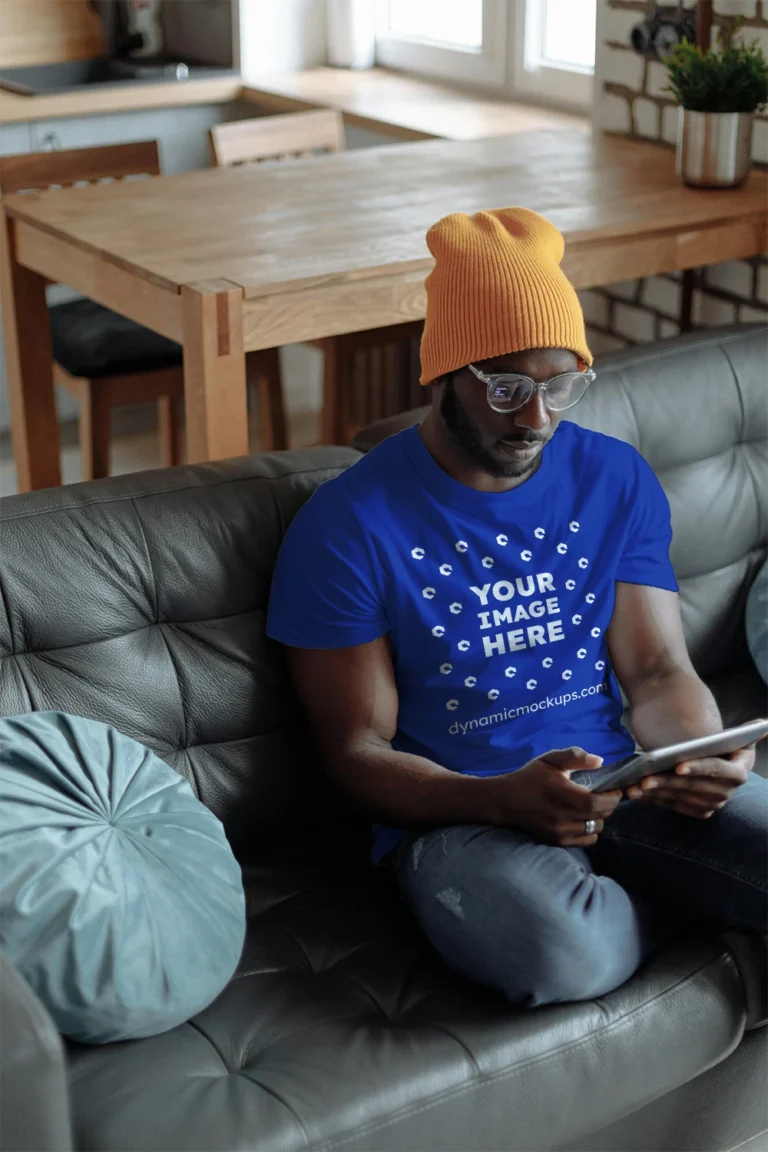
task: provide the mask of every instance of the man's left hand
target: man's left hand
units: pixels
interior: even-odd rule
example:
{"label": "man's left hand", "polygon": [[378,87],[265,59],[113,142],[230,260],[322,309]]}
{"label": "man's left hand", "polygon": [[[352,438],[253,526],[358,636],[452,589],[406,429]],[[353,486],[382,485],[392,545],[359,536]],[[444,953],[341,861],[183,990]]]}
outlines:
{"label": "man's left hand", "polygon": [[747,780],[755,761],[755,746],[751,745],[727,756],[688,760],[677,765],[674,771],[644,778],[639,785],[634,785],[627,790],[627,795],[630,799],[646,801],[698,819],[707,819],[724,806],[735,790]]}

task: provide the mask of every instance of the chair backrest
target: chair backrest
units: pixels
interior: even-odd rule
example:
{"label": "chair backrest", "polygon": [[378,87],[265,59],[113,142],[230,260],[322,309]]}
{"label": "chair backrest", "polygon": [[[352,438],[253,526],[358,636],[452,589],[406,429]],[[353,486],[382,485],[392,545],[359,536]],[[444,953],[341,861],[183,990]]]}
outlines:
{"label": "chair backrest", "polygon": [[330,109],[261,117],[255,119],[218,124],[211,129],[210,137],[215,166],[223,167],[268,160],[283,160],[307,155],[317,151],[330,153],[342,151],[344,147],[344,128],[341,113]]}
{"label": "chair backrest", "polygon": [[19,192],[36,191],[143,176],[160,175],[159,155],[157,142],[153,140],[83,149],[60,150],[0,157],[0,191],[4,195]]}

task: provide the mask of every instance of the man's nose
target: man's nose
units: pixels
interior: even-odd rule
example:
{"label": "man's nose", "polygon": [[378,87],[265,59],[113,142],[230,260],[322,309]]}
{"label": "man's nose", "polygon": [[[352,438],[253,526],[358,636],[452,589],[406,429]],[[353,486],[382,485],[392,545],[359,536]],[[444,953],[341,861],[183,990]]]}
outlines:
{"label": "man's nose", "polygon": [[541,430],[547,428],[550,423],[549,414],[545,404],[544,395],[540,392],[536,392],[530,399],[515,415],[515,424],[519,427],[523,427],[533,430]]}

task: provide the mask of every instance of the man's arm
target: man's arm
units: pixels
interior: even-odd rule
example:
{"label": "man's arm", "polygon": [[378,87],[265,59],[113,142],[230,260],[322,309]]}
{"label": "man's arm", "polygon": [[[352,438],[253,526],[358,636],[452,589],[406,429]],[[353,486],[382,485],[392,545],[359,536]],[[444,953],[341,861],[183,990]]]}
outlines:
{"label": "man's arm", "polygon": [[[614,614],[606,636],[612,665],[629,701],[633,734],[643,748],[651,749],[722,731],[723,723],[713,696],[694,670],[685,643],[677,593],[655,587],[617,582]],[[720,759],[712,757],[679,764],[675,772],[647,778],[641,786],[629,790],[630,798],[646,800],[704,820],[724,804],[734,789],[744,782],[753,766],[755,756],[753,747]]]}
{"label": "man's arm", "polygon": [[632,726],[635,737],[644,748],[651,749],[722,731],[723,724],[713,695],[696,673],[690,660],[684,636],[677,593],[664,589],[635,584],[617,582],[614,613],[606,636],[612,665],[630,704]]}
{"label": "man's arm", "polygon": [[[603,820],[619,802],[620,792],[593,793],[568,779],[571,771],[598,767],[601,760],[578,748],[553,750],[510,773],[491,777],[474,777],[451,771],[426,758],[393,749],[391,743],[397,730],[398,697],[388,640],[384,637],[358,646],[326,650],[286,648],[289,671],[299,697],[308,714],[311,728],[329,776],[378,820],[398,826],[437,826],[464,823],[492,824],[521,827],[547,841],[564,846],[588,846],[596,842]],[[585,820],[596,819],[596,833],[585,834]]]}
{"label": "man's arm", "polygon": [[387,637],[354,647],[326,650],[286,648],[289,671],[294,685],[309,718],[311,728],[329,775],[341,788],[379,818],[394,824],[491,823],[487,781],[448,770],[425,758],[392,750],[391,743],[397,729],[398,697]]}

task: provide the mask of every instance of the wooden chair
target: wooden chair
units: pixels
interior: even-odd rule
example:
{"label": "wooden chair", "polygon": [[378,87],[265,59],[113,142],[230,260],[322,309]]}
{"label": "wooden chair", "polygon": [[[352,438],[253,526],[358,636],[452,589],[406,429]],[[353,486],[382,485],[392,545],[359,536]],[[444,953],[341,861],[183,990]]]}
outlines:
{"label": "wooden chair", "polygon": [[[209,134],[215,165],[224,167],[287,160],[319,152],[334,153],[344,150],[344,128],[341,113],[330,109],[269,116],[214,125]],[[353,411],[354,363],[358,354],[411,340],[421,335],[422,321],[346,334],[307,342],[323,352],[323,394],[322,439],[324,443],[347,443],[354,433],[369,421],[356,418]],[[274,410],[284,411],[283,391],[279,375],[278,349],[272,349],[277,383],[269,393]],[[385,411],[381,415],[393,415],[394,411]]]}
{"label": "wooden chair", "polygon": [[[177,344],[89,300],[76,300],[50,307],[55,382],[77,397],[80,405],[79,434],[83,479],[100,478],[109,475],[110,419],[113,408],[155,401],[158,406],[158,421],[163,465],[179,463],[183,425],[183,379],[181,347]],[[0,157],[0,192],[7,194],[158,175],[160,170],[157,141]]]}

